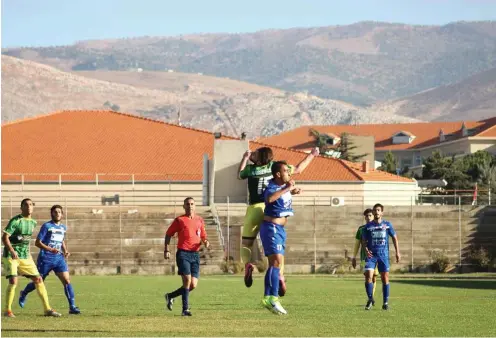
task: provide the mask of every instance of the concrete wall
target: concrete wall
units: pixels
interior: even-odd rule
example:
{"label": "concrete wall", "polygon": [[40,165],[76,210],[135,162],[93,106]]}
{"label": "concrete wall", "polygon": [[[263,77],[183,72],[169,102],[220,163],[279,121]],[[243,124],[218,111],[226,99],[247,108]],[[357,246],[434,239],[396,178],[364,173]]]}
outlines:
{"label": "concrete wall", "polygon": [[172,205],[177,204],[182,205],[184,198],[190,196],[194,198],[201,204],[203,192],[202,182],[181,183],[167,182],[161,183],[136,183],[134,186],[130,184],[116,183],[99,184],[99,185],[83,183],[68,183],[60,185],[56,183],[35,183],[20,185],[22,184],[2,184],[2,206],[8,206],[12,203],[15,208],[17,208],[21,200],[26,197],[32,198],[38,206],[50,206],[54,204],[64,204],[68,203],[72,206],[92,206],[97,207],[102,206],[102,197],[112,197],[118,194],[120,205],[127,206],[158,205]]}
{"label": "concrete wall", "polygon": [[[494,227],[496,216],[496,209],[490,211],[468,207],[459,209],[455,206],[432,206],[394,207],[386,206],[384,219],[391,221],[398,234],[402,259],[400,264],[392,263],[392,270],[407,269],[413,265],[414,270],[421,270],[431,263],[431,253],[435,250],[441,250],[449,257],[453,265],[458,265],[461,254],[463,265],[471,264],[466,256],[474,244],[483,244],[487,250],[494,250],[496,241],[496,231]],[[342,261],[352,257],[356,230],[363,222],[363,207],[349,206],[334,208],[326,206],[295,206],[295,216],[290,218],[287,226],[286,271],[290,273],[311,272],[315,262],[317,269],[322,266],[338,267]],[[245,207],[239,204],[230,206],[229,222],[231,226],[230,235],[230,255],[239,260],[240,234]],[[226,237],[227,214],[225,205],[217,206],[223,228],[224,236]],[[391,241],[391,259],[394,260],[394,249]]]}
{"label": "concrete wall", "polygon": [[214,186],[213,193],[215,202],[225,202],[225,196],[231,196],[231,202],[247,202],[247,186],[246,181],[238,180],[238,169],[242,156],[249,148],[248,141],[230,140],[215,140],[214,145],[214,153],[213,157],[214,169]]}
{"label": "concrete wall", "polygon": [[[119,272],[125,274],[137,273],[156,274],[170,274],[176,271],[175,260],[165,261],[163,257],[164,235],[167,228],[175,217],[183,213],[182,207],[140,207],[138,212],[129,214],[127,209],[107,206],[103,208],[103,212],[99,214],[93,214],[91,208],[84,208],[70,207],[62,222],[68,226],[67,239],[67,244],[71,254],[68,262],[71,273],[76,274],[115,274]],[[211,219],[207,208],[198,207],[197,211],[205,218],[207,234],[212,246],[210,250],[201,250],[201,270],[205,273],[221,273],[220,267],[224,254],[215,226]],[[49,219],[49,207],[35,207],[34,217],[40,225]],[[2,207],[2,227],[6,226],[11,214],[8,208]],[[35,232],[32,240],[31,251],[35,260],[40,249],[34,247],[34,240],[39,228]],[[175,254],[176,239],[172,238],[171,244],[173,249],[172,258]]]}

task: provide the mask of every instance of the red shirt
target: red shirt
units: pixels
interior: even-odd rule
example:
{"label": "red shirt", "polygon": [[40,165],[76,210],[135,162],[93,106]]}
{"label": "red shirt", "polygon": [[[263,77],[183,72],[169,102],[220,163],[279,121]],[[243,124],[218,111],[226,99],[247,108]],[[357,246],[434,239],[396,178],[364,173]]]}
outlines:
{"label": "red shirt", "polygon": [[178,241],[177,248],[180,249],[190,251],[199,251],[201,246],[202,240],[206,240],[207,236],[205,229],[204,221],[202,217],[195,215],[192,219],[185,215],[183,215],[176,218],[169,227],[166,233],[167,236],[172,237],[178,232]]}

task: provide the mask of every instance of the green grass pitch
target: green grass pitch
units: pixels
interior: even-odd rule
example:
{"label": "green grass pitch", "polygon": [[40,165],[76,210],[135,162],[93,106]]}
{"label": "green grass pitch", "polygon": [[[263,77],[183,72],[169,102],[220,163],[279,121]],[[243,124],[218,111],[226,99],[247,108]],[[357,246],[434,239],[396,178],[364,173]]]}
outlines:
{"label": "green grass pitch", "polygon": [[[30,294],[25,308],[21,309],[17,303],[19,291],[27,284],[27,279],[21,279],[16,291],[13,310],[17,318],[2,318],[2,336],[349,336],[496,336],[496,275],[475,279],[443,279],[418,276],[414,278],[391,275],[390,311],[382,311],[382,290],[379,282],[376,293],[376,306],[370,311],[363,310],[366,301],[363,279],[356,276],[345,277],[288,275],[288,291],[282,302],[288,312],[288,316],[276,316],[260,306],[263,290],[263,280],[261,276],[255,279],[252,288],[248,289],[244,286],[242,276],[204,276],[200,280],[198,289],[190,294],[190,303],[193,317],[180,317],[181,299],[177,298],[172,312],[166,310],[163,296],[166,291],[172,291],[180,285],[180,278],[176,276],[73,276],[72,281],[76,294],[76,301],[82,312],[80,316],[68,315],[68,308],[61,284],[52,274],[46,281],[51,305],[64,316],[60,318],[46,318],[42,316],[41,302],[36,292]],[[5,296],[6,280],[2,280],[2,303]]]}

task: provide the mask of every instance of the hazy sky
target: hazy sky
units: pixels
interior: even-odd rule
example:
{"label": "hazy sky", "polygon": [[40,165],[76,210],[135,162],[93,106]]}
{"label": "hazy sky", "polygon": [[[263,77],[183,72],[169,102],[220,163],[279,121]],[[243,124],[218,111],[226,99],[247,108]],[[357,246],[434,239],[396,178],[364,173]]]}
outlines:
{"label": "hazy sky", "polygon": [[208,32],[248,32],[272,28],[304,27],[348,24],[365,20],[408,23],[413,24],[444,24],[455,21],[488,20],[496,20],[496,0],[361,0],[190,0],[11,0],[2,0],[2,47],[23,46],[41,46],[71,44],[79,40],[128,37],[148,35],[153,36]]}

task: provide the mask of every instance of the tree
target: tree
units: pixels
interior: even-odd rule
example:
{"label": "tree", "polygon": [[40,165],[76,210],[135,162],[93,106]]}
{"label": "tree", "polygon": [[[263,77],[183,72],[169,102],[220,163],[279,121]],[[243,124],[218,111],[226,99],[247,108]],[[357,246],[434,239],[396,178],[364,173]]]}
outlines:
{"label": "tree", "polygon": [[381,165],[378,169],[384,171],[391,173],[396,174],[397,162],[397,160],[394,155],[391,151],[388,151],[385,155]]}
{"label": "tree", "polygon": [[[354,150],[357,148],[349,139],[349,134],[343,133],[341,136],[341,140],[339,144],[336,148],[336,152],[340,153],[339,158],[341,159],[353,162],[358,162],[368,154],[355,154]],[[309,131],[309,135],[313,137],[315,141],[315,145],[320,149],[321,154],[325,155],[328,150],[334,146],[333,137],[327,134],[323,133],[311,128]]]}
{"label": "tree", "polygon": [[313,136],[315,140],[316,145],[319,149],[323,155],[328,148],[331,143],[331,138],[330,136],[326,134],[322,134],[318,131],[314,129],[310,128],[309,132],[309,136]]}
{"label": "tree", "polygon": [[447,189],[468,189],[473,187],[470,181],[470,176],[465,173],[465,163],[461,160],[457,160],[453,157],[444,157],[440,151],[435,151],[423,161],[424,167],[422,173],[422,177],[425,179],[445,179],[447,182]]}

